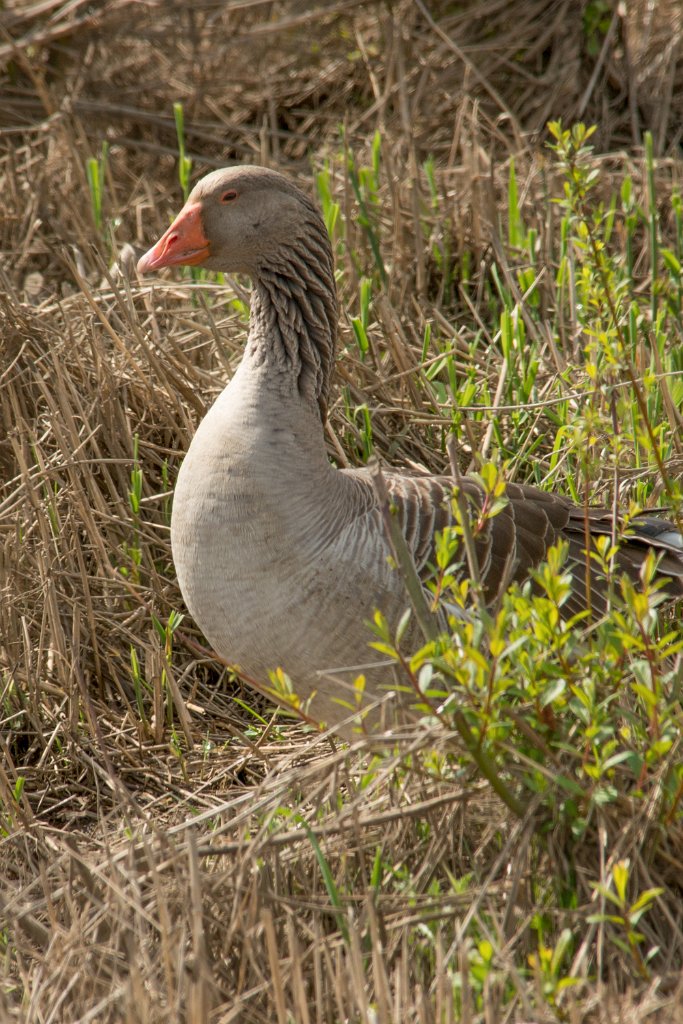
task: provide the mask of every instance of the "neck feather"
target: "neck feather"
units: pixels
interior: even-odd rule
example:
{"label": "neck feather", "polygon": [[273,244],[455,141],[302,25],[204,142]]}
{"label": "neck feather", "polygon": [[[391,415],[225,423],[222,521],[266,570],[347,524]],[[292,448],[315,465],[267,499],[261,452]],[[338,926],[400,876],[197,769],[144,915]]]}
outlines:
{"label": "neck feather", "polygon": [[305,220],[303,233],[262,264],[253,280],[248,351],[251,358],[267,364],[274,374],[291,377],[292,386],[300,395],[319,407],[322,421],[326,418],[331,373],[334,359],[338,316],[338,308],[330,243],[325,227],[311,204],[311,217]]}

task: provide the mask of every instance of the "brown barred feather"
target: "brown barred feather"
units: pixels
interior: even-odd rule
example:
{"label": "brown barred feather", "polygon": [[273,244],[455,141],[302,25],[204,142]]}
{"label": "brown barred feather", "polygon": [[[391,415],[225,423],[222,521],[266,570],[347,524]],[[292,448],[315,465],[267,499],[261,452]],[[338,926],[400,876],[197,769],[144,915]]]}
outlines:
{"label": "brown barred feather", "polygon": [[[569,544],[568,565],[574,579],[574,592],[562,610],[568,618],[587,608],[585,539],[586,521],[590,537],[612,534],[612,513],[604,508],[590,508],[586,511],[565,497],[548,493],[529,485],[509,483],[506,489],[507,505],[496,516],[486,519],[477,533],[476,528],[477,516],[482,506],[483,492],[479,482],[464,477],[460,483],[466,495],[485,600],[494,601],[504,580],[523,582],[545,558],[551,546],[562,540]],[[447,477],[421,477],[392,474],[386,478],[392,502],[397,506],[404,533],[420,575],[426,580],[434,572],[435,532],[454,522],[451,507],[455,481]],[[618,568],[637,580],[645,558],[652,548],[659,557],[659,575],[669,577],[664,588],[671,597],[683,597],[683,542],[670,522],[651,516],[636,520],[628,534],[620,537]],[[590,605],[594,613],[604,612],[608,585],[592,558],[590,564]],[[458,557],[464,573],[469,572],[465,555],[463,550]]]}

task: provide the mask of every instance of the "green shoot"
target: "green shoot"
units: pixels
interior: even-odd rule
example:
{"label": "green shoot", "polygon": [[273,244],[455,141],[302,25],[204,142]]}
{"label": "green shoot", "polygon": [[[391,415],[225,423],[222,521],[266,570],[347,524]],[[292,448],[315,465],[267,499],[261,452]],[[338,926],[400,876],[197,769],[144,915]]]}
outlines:
{"label": "green shoot", "polygon": [[192,166],[192,159],[186,155],[185,141],[184,120],[184,111],[182,103],[176,101],[173,105],[178,151],[179,156],[178,163],[178,176],[184,199],[187,200],[190,189],[190,177]]}
{"label": "green shoot", "polygon": [[105,177],[109,146],[107,141],[103,141],[99,158],[89,158],[86,162],[86,173],[90,195],[92,216],[97,233],[101,236],[105,235],[103,210],[104,200]]}

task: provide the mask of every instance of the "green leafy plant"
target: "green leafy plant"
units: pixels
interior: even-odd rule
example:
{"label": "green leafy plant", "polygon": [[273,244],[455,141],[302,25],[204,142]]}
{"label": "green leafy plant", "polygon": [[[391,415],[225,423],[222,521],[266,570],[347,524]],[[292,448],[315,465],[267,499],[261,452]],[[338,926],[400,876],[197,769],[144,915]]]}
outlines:
{"label": "green leafy plant", "polygon": [[612,906],[612,913],[598,913],[589,916],[588,922],[608,925],[608,932],[612,942],[624,953],[632,959],[639,974],[645,978],[649,977],[648,962],[658,951],[652,948],[644,958],[640,948],[646,937],[637,930],[638,923],[656,900],[665,891],[660,887],[651,887],[641,892],[633,902],[629,900],[627,893],[630,877],[630,863],[627,859],[618,861],[612,866],[610,883],[594,883],[594,891],[608,904]]}
{"label": "green leafy plant", "polygon": [[[439,629],[409,585],[413,614],[423,626],[425,643],[417,652],[405,649],[406,616],[393,633],[379,612],[374,621],[375,649],[401,666],[403,696],[431,727],[450,737],[457,752],[435,757],[432,749],[424,751],[421,767],[441,779],[468,771],[489,785],[520,819],[531,814],[539,851],[549,831],[560,829],[569,850],[587,841],[600,814],[628,803],[634,811],[655,800],[659,820],[681,824],[683,789],[676,751],[683,722],[675,677],[683,643],[678,620],[661,611],[663,596],[654,554],[646,558],[638,581],[619,571],[617,535],[597,538],[585,557],[609,583],[606,614],[564,614],[576,583],[567,567],[567,544],[554,546],[526,584],[509,587],[490,607],[480,601],[474,541],[487,522],[505,507],[504,482],[512,467],[519,463],[502,438],[495,461],[481,461],[478,474],[484,497],[482,510],[474,515],[454,487],[452,525],[436,536],[431,610],[447,620],[447,630]],[[665,342],[666,325],[679,317],[678,283],[669,276],[679,256],[661,257],[650,146],[646,146],[646,176],[650,213],[637,207],[628,183],[606,201],[597,196],[600,175],[590,146],[591,128],[550,124],[551,147],[563,178],[556,311],[571,310],[575,342],[574,413],[563,397],[547,413],[557,428],[548,463],[552,476],[564,462],[566,480],[579,479],[572,493],[577,502],[592,501],[594,484],[610,466],[616,489],[634,455],[666,492],[674,518],[680,508],[680,488],[664,468],[673,451],[672,435],[661,427],[667,416],[668,378],[660,373],[678,366],[678,357]],[[533,420],[525,409],[536,398],[539,366],[537,323],[541,300],[530,301],[536,240],[523,221],[513,164],[509,179],[508,258],[524,264],[516,272],[492,273],[493,286],[503,307],[496,339],[506,370],[503,380],[515,436],[529,437],[525,458],[534,452]],[[585,915],[583,927],[601,923],[644,978],[657,949],[641,955],[642,936],[635,926],[662,891],[652,886],[631,901],[626,898],[628,872],[621,861],[609,887],[593,881],[594,890],[618,909],[613,915]],[[574,929],[545,924],[536,947],[528,962],[547,1004],[559,1010],[566,990],[578,983],[568,958],[576,943]],[[421,371],[421,384],[441,402],[448,397],[440,378],[450,375],[451,393],[476,400],[448,352]],[[469,980],[455,972],[470,993],[495,969],[496,951],[489,938],[470,933]],[[623,251],[614,247],[617,228],[627,240],[647,230],[652,292],[643,291],[629,244]],[[543,897],[557,910],[578,905],[576,880],[567,879]],[[621,514],[621,529],[627,532],[649,494],[643,482]],[[407,581],[411,572],[398,545],[393,552]],[[560,349],[565,333],[557,318],[555,343]],[[423,354],[435,346],[430,330]],[[643,356],[655,352],[649,367]]]}

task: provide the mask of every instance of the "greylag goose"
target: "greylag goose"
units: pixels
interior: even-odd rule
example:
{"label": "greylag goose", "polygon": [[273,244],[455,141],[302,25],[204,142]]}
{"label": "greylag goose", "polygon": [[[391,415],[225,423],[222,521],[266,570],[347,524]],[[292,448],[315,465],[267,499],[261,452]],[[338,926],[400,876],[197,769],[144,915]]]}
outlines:
{"label": "greylag goose", "polygon": [[[184,265],[249,275],[252,281],[249,334],[240,367],[199,426],[177,477],[170,538],[179,584],[188,609],[217,653],[251,682],[266,690],[272,685],[269,673],[280,667],[313,717],[350,736],[348,723],[353,681],[362,671],[366,678],[365,698],[382,699],[393,686],[392,671],[369,645],[372,638],[367,622],[378,608],[394,626],[408,604],[403,582],[391,564],[378,498],[368,469],[338,470],[327,459],[323,431],[334,360],[338,310],[330,241],[321,216],[311,199],[282,174],[252,165],[211,172],[196,185],[174,223],[138,263],[140,273]],[[575,613],[585,601],[585,511],[563,497],[512,482],[507,487],[507,506],[476,535],[475,544],[484,596],[491,601],[505,579],[524,580],[552,545],[563,537],[576,570],[577,584],[566,611]],[[391,470],[383,477],[420,579],[429,577],[436,531],[448,524],[454,480],[445,477],[413,476]],[[622,541],[622,565],[636,573],[650,546],[655,548],[672,594],[683,595],[683,538],[671,523],[644,516]],[[609,534],[613,528],[608,510],[589,510],[590,531]],[[474,507],[482,502],[478,482],[464,477],[458,484]],[[605,583],[595,574],[592,593],[599,594]],[[407,642],[420,643],[417,633],[408,631]]]}

